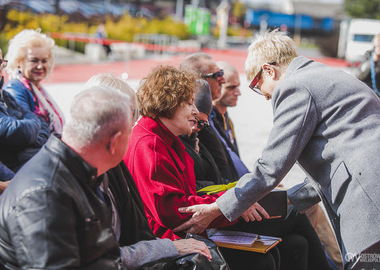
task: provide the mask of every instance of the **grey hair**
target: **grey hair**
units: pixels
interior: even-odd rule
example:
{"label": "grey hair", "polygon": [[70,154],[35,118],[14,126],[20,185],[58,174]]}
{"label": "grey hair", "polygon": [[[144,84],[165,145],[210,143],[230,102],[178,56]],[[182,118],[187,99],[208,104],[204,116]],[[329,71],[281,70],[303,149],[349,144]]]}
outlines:
{"label": "grey hair", "polygon": [[108,73],[100,73],[102,74],[97,74],[91,77],[85,84],[85,88],[89,88],[95,86],[111,87],[116,89],[127,95],[129,98],[131,103],[131,107],[133,116],[133,121],[136,122],[139,116],[139,107],[137,98],[136,93],[128,83],[114,74]]}
{"label": "grey hair", "polygon": [[24,29],[11,39],[9,43],[9,47],[7,52],[6,59],[8,60],[8,64],[6,70],[11,78],[17,78],[19,74],[18,63],[27,57],[27,49],[37,47],[44,47],[48,50],[49,54],[48,64],[47,75],[49,75],[52,69],[54,64],[53,53],[53,49],[55,44],[54,40],[46,35],[41,33],[41,29],[34,30],[30,29]]}
{"label": "grey hair", "polygon": [[209,63],[214,60],[213,59],[210,55],[202,52],[198,52],[200,53],[194,53],[190,55],[189,55],[182,60],[179,66],[180,71],[181,70],[188,70],[194,72],[200,77],[203,75],[206,75],[209,71]]}
{"label": "grey hair", "polygon": [[84,90],[75,96],[70,109],[70,120],[65,126],[63,136],[70,137],[73,139],[78,146],[83,147],[100,141],[132,125],[131,120],[131,110],[130,101],[128,96],[115,89],[110,87],[95,86]]}
{"label": "grey hair", "polygon": [[260,70],[262,65],[266,63],[274,62],[280,66],[289,64],[294,58],[298,56],[296,51],[296,47],[294,41],[284,32],[278,31],[278,28],[272,31],[268,31],[263,34],[257,34],[248,49],[248,55],[245,64],[245,69],[248,80],[251,80]]}

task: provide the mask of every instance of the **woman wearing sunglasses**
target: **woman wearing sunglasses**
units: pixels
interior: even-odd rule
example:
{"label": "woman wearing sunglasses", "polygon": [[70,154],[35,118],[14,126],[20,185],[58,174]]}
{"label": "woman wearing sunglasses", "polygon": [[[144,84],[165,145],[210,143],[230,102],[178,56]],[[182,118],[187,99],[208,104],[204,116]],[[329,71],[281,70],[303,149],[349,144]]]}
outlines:
{"label": "woman wearing sunglasses", "polygon": [[[130,137],[127,153],[124,159],[135,181],[141,195],[149,224],[156,237],[167,238],[174,240],[186,237],[186,232],[173,232],[174,228],[188,220],[191,216],[178,213],[178,208],[203,203],[213,203],[221,194],[197,196],[195,185],[194,163],[190,156],[185,152],[185,148],[177,136],[191,134],[195,125],[202,127],[204,122],[199,122],[199,112],[194,103],[194,96],[197,84],[195,75],[186,71],[182,71],[170,66],[158,66],[147,77],[143,79],[140,87],[137,92],[140,110],[142,117],[135,126]],[[263,254],[241,251],[233,251],[229,254],[223,253],[232,269],[277,269],[278,250],[274,249],[271,253]],[[228,222],[224,217],[210,224],[209,228],[229,226],[237,222]]]}

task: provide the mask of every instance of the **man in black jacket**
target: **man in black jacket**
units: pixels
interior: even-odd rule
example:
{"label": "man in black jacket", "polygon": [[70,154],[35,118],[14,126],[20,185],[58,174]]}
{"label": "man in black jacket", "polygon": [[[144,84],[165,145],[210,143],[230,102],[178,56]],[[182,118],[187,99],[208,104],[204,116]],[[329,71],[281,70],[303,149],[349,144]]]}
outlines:
{"label": "man in black jacket", "polygon": [[98,87],[93,87],[82,92],[76,96],[71,108],[71,121],[65,126],[61,140],[54,136],[50,137],[48,141],[43,147],[29,162],[25,164],[15,176],[0,199],[0,258],[5,268],[62,269],[74,268],[89,269],[119,269],[121,266],[119,262],[120,254],[119,247],[110,223],[110,215],[97,184],[97,177],[118,164],[124,156],[131,128],[131,112],[128,98],[114,89]]}

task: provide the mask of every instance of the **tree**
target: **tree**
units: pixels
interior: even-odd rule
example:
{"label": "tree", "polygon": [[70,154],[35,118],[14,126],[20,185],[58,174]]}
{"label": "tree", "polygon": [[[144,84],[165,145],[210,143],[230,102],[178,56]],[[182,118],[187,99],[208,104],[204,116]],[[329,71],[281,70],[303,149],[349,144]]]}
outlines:
{"label": "tree", "polygon": [[345,0],[345,10],[351,17],[356,18],[380,19],[380,0]]}

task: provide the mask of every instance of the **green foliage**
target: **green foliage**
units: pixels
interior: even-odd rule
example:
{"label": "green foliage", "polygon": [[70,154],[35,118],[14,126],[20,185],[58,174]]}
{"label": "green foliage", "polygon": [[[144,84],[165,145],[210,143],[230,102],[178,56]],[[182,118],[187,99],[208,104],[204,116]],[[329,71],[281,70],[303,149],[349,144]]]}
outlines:
{"label": "green foliage", "polygon": [[108,38],[113,39],[122,40],[131,42],[136,34],[142,33],[146,33],[165,34],[178,37],[180,39],[187,39],[190,35],[188,29],[186,25],[182,23],[174,21],[171,17],[166,17],[160,20],[158,19],[147,20],[146,18],[133,18],[128,14],[124,14],[120,19],[115,22],[107,18],[105,26],[108,34]]}
{"label": "green foliage", "polygon": [[[0,43],[4,49],[7,42],[23,29],[36,29],[40,28],[43,33],[49,33],[53,32],[64,33],[73,33],[78,34],[93,35],[96,30],[98,22],[91,23],[91,19],[87,22],[70,22],[67,16],[60,16],[52,14],[45,14],[37,16],[29,12],[22,12],[15,10],[10,10],[7,15],[7,22],[3,30],[5,36],[1,36]],[[189,38],[190,35],[187,26],[183,23],[175,21],[169,17],[160,20],[158,19],[147,20],[146,18],[133,18],[129,14],[125,14],[116,20],[109,18],[106,19],[105,27],[108,33],[108,38],[118,40],[132,42],[135,35],[139,33],[150,33],[165,34],[175,36],[181,39]],[[66,40],[56,39],[56,44],[65,47],[69,47],[69,42]],[[76,42],[75,49],[84,52],[84,43]]]}
{"label": "green foliage", "polygon": [[[236,26],[229,26],[227,29],[227,35],[230,36],[237,36],[246,37],[250,37],[253,35],[253,31],[248,29],[245,29],[241,27],[234,25]],[[215,27],[212,33],[214,36],[215,37],[219,37],[219,31],[220,31],[219,27]]]}
{"label": "green foliage", "polygon": [[351,17],[356,18],[380,19],[380,0],[345,0],[345,10]]}

